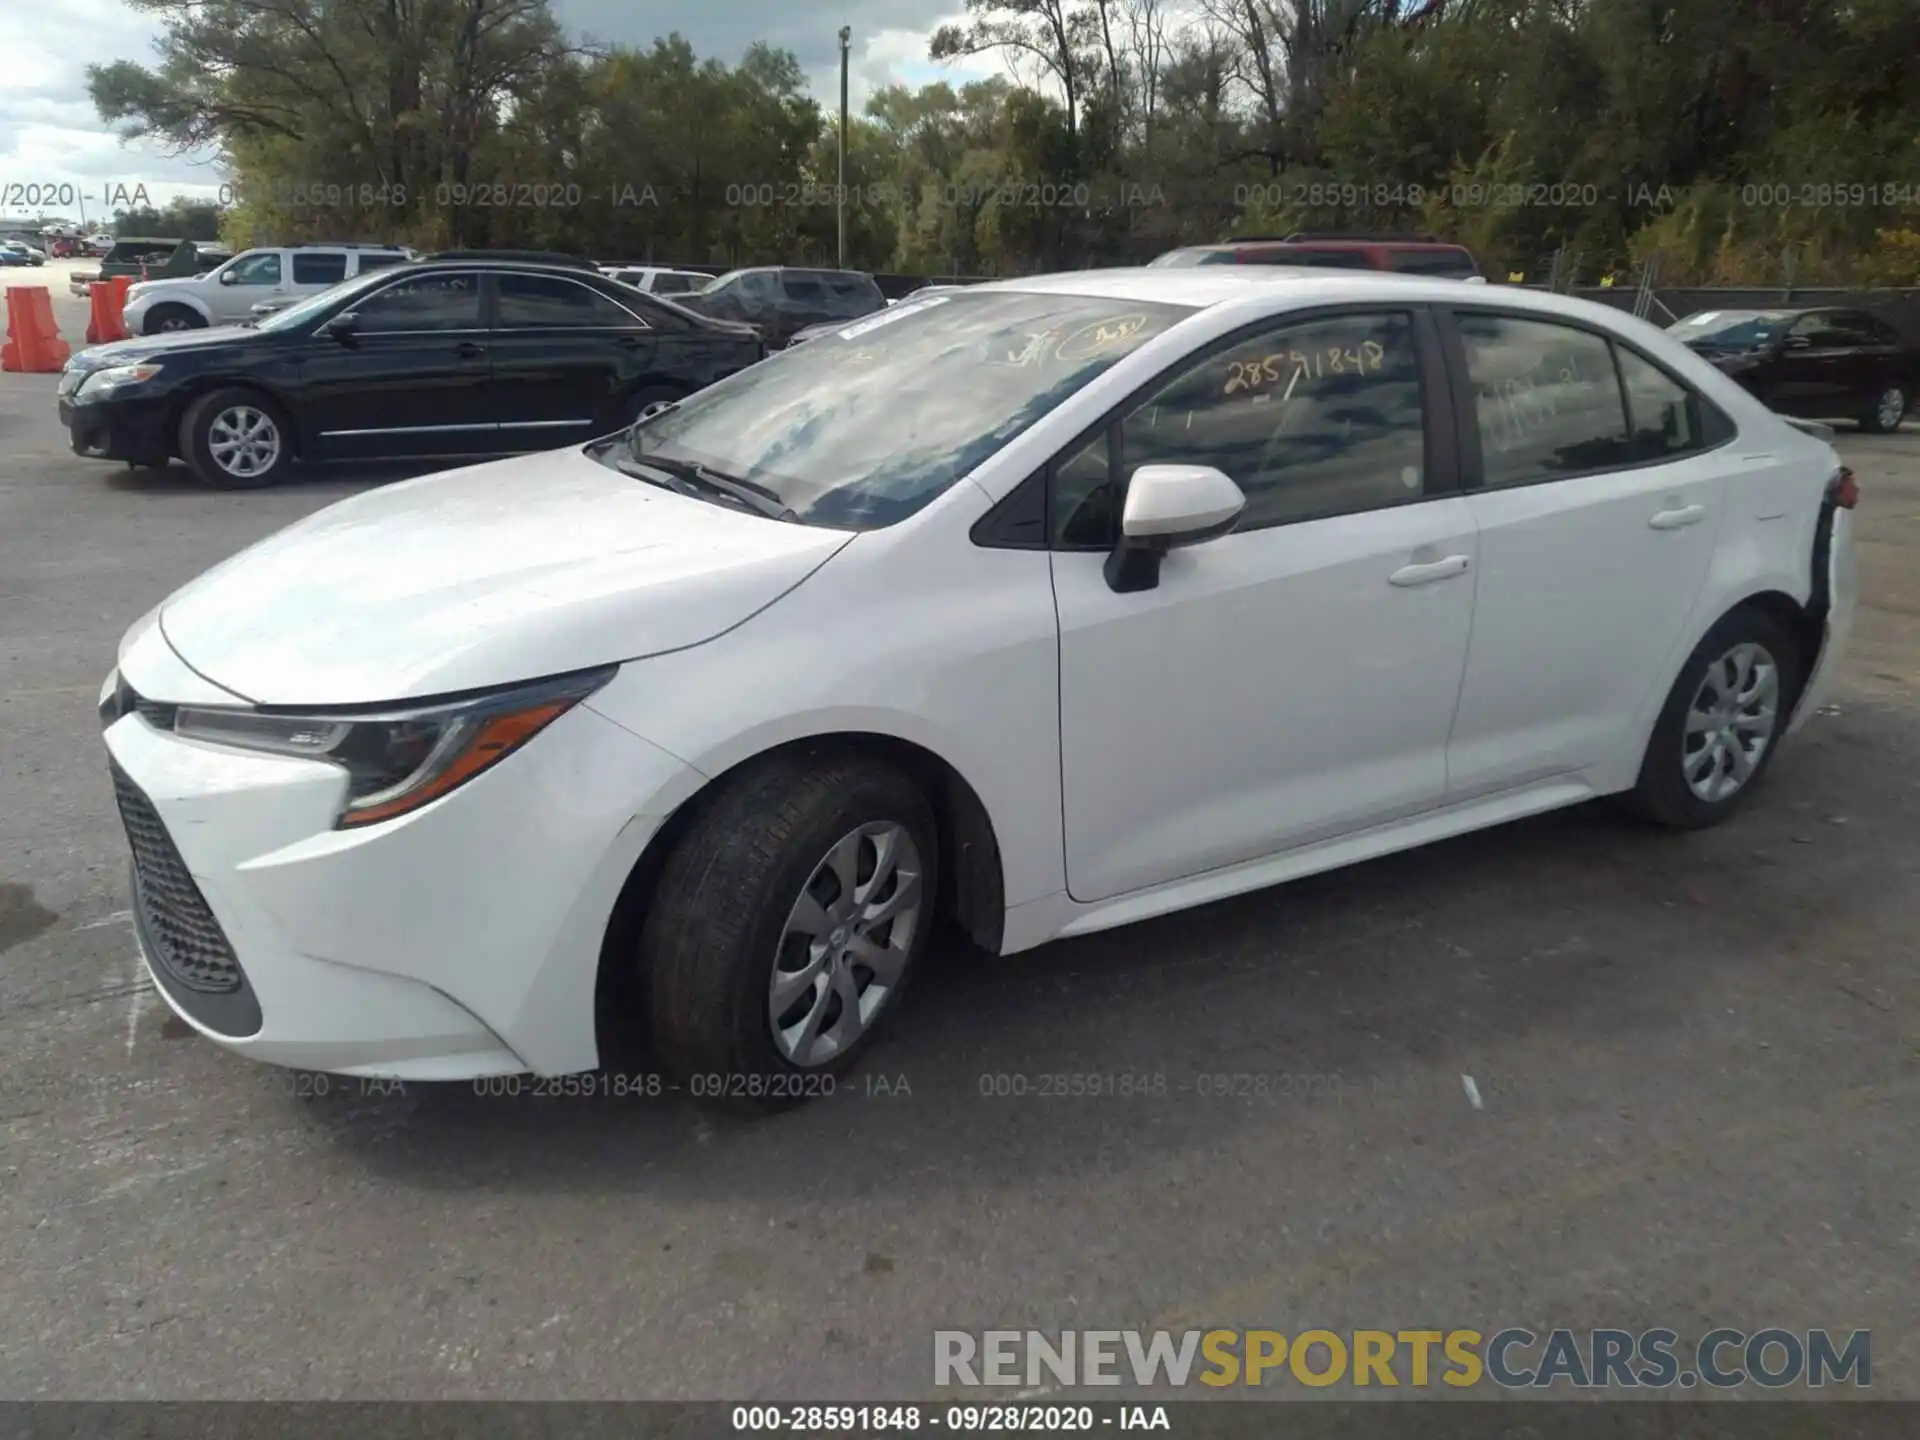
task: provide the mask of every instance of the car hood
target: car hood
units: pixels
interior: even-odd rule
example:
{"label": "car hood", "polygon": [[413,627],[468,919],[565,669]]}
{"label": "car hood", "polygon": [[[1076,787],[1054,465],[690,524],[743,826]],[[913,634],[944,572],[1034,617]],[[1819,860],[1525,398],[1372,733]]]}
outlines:
{"label": "car hood", "polygon": [[159,621],[172,648],[202,676],[259,704],[303,706],[359,705],[452,694],[685,648],[722,634],[786,594],[852,539],[853,533],[772,520],[666,490],[615,471],[575,448],[497,461],[387,486],[338,503],[266,539],[201,576],[164,602]]}
{"label": "car hood", "polygon": [[229,325],[173,332],[89,347],[75,352],[68,365],[71,370],[91,370],[153,358],[163,359],[169,353],[214,347],[252,340],[261,333],[249,326]]}
{"label": "car hood", "polygon": [[129,290],[129,299],[138,299],[154,293],[178,290],[197,283],[203,276],[171,276],[136,282]]}

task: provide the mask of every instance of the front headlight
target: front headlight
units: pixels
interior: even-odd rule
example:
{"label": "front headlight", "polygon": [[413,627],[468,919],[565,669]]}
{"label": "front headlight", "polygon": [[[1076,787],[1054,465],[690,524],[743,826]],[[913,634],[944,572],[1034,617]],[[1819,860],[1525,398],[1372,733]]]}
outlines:
{"label": "front headlight", "polygon": [[154,379],[162,372],[162,366],[152,361],[107,367],[90,373],[80,384],[76,395],[97,395],[109,390]]}
{"label": "front headlight", "polygon": [[377,823],[423,807],[508,757],[561,715],[606,683],[618,668],[611,666],[449,702],[374,712],[277,713],[272,711],[181,707],[174,718],[173,730],[182,737],[245,749],[324,760],[340,766],[348,776],[347,800],[335,824],[341,829]]}

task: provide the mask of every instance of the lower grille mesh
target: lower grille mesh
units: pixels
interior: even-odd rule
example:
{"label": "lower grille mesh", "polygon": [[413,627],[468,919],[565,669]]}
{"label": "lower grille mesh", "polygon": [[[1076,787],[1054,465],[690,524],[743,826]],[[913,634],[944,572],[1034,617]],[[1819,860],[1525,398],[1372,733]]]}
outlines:
{"label": "lower grille mesh", "polygon": [[112,767],[115,793],[134,859],[134,903],[139,907],[155,960],[179,985],[201,993],[224,994],[240,990],[244,976],[224,933],[186,867],[156,810],[138,786],[116,765]]}

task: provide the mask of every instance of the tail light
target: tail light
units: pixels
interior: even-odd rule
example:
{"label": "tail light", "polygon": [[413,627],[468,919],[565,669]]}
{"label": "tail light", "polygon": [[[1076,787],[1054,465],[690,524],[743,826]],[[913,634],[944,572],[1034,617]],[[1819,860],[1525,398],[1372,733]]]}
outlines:
{"label": "tail light", "polygon": [[1850,468],[1842,466],[1837,469],[1828,486],[1828,499],[1838,508],[1852,510],[1857,506],[1860,492],[1856,479]]}

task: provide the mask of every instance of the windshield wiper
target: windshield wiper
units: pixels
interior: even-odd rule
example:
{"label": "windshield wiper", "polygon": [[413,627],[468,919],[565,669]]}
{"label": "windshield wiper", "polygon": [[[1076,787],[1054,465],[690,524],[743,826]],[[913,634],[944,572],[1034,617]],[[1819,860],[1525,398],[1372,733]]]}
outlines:
{"label": "windshield wiper", "polygon": [[749,511],[776,520],[802,524],[799,516],[771,489],[740,478],[721,474],[692,462],[665,459],[656,455],[632,455],[626,458],[616,456],[616,463],[623,472],[643,479],[650,478],[639,471],[650,471],[669,480],[669,487],[690,495],[718,496]]}

